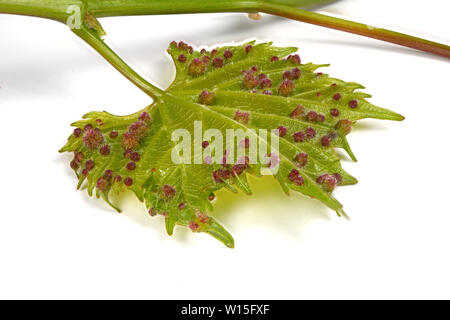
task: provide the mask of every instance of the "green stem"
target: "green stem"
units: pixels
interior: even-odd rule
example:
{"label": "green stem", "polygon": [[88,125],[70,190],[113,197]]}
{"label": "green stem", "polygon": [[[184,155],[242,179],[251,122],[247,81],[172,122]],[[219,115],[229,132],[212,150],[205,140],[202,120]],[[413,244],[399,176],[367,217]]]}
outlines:
{"label": "green stem", "polygon": [[[70,14],[67,12],[67,8],[74,5],[94,11],[102,12],[103,16],[138,15],[144,15],[164,13],[168,11],[171,13],[180,13],[189,12],[190,9],[198,12],[203,8],[207,12],[220,12],[216,10],[229,11],[241,11],[241,9],[254,9],[256,1],[252,0],[247,1],[237,0],[165,0],[163,1],[155,0],[56,0],[0,0],[0,13],[24,15],[46,18],[65,23]],[[338,0],[271,0],[281,3],[306,8],[322,5],[337,1]]]}
{"label": "green stem", "polygon": [[98,18],[104,17],[135,15],[173,14],[190,13],[229,12],[253,12],[258,11],[325,27],[352,33],[400,45],[450,58],[450,46],[392,31],[346,20],[295,8],[281,3],[294,3],[299,6],[310,6],[330,2],[330,0],[219,0],[110,0],[0,0],[0,13],[7,13],[37,16],[65,22],[69,16],[66,9],[72,5],[78,5]]}
{"label": "green stem", "polygon": [[434,42],[392,31],[346,20],[295,8],[281,3],[294,3],[299,6],[311,6],[330,2],[331,0],[223,0],[127,0],[0,0],[0,13],[8,13],[37,16],[65,22],[69,15],[67,8],[72,5],[78,5],[97,17],[104,17],[134,15],[172,14],[191,13],[228,12],[252,12],[259,11],[329,28],[340,30],[400,45],[450,58],[450,46]]}
{"label": "green stem", "polygon": [[14,14],[31,16],[45,18],[65,23],[70,14],[66,11],[70,6],[75,5],[85,9],[86,1],[80,0],[0,0],[0,13]]}
{"label": "green stem", "polygon": [[261,11],[268,13],[316,25],[360,35],[396,44],[418,50],[431,53],[445,57],[450,59],[450,46],[397,32],[364,24],[324,15],[308,11],[270,3],[264,3]]}
{"label": "green stem", "polygon": [[[224,0],[220,1],[190,0],[154,0],[150,1],[142,0],[93,0],[89,2],[89,9],[94,13],[96,17],[105,17],[131,15],[143,15],[166,14],[222,12],[243,12],[258,11],[324,27],[356,34],[388,42],[450,58],[450,46],[408,35],[401,33],[329,16],[277,3],[273,1],[243,0]],[[310,3],[303,3],[311,5],[311,1],[306,1]]]}
{"label": "green stem", "polygon": [[144,92],[155,100],[161,97],[164,93],[162,90],[153,85],[143,78],[137,73],[128,65],[110,48],[101,40],[95,32],[91,30],[84,26],[79,29],[73,29],[74,33],[78,35],[82,39],[92,47],[101,55],[116,69],[123,75]]}

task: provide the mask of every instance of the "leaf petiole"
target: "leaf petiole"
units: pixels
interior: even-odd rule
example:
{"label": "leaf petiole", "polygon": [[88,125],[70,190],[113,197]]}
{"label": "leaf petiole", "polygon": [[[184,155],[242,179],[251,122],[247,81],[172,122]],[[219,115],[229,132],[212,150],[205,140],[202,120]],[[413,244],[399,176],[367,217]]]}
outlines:
{"label": "leaf petiole", "polygon": [[164,92],[146,80],[135,71],[118,56],[94,31],[83,25],[80,29],[75,29],[72,31],[93,48],[118,71],[129,80],[145,93],[149,95],[154,100],[156,100],[162,96]]}

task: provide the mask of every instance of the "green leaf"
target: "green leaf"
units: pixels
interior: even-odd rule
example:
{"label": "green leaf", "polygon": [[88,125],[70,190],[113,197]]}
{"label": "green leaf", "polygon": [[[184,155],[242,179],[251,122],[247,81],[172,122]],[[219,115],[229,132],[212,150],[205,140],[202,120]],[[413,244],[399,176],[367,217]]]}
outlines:
{"label": "green leaf", "polygon": [[[172,44],[168,50],[176,66],[176,78],[160,99],[140,112],[127,116],[115,116],[105,112],[90,112],[72,125],[77,128],[60,152],[74,152],[74,160],[70,163],[79,178],[78,187],[85,186],[89,194],[101,197],[118,210],[109,200],[110,194],[132,190],[140,201],[145,202],[150,214],[165,216],[167,234],[172,234],[176,225],[189,226],[193,232],[206,232],[230,247],[234,247],[233,237],[209,214],[213,211],[212,198],[217,190],[225,188],[235,192],[239,189],[250,195],[251,189],[247,181],[247,173],[259,176],[267,170],[268,163],[236,163],[238,156],[226,160],[228,164],[208,164],[192,151],[203,149],[201,144],[204,138],[195,139],[195,121],[201,121],[203,133],[210,129],[218,129],[225,138],[227,129],[241,129],[248,133],[249,151],[252,147],[267,148],[269,154],[275,146],[275,140],[265,140],[257,134],[259,129],[280,129],[279,147],[272,160],[272,165],[279,163],[278,171],[274,175],[285,192],[297,191],[320,201],[339,214],[344,214],[341,204],[331,194],[336,186],[356,184],[357,180],[343,170],[334,148],[344,149],[352,159],[356,160],[346,138],[353,122],[365,118],[404,120],[401,115],[373,105],[365,99],[371,96],[356,90],[363,88],[361,85],[332,78],[316,70],[326,65],[301,64],[295,48],[278,48],[269,43],[256,44],[252,42],[242,45],[217,48],[211,51],[193,51],[191,47],[181,42]],[[172,154],[180,154],[176,142],[172,141],[172,134],[178,129],[186,129],[192,140],[185,143],[192,150],[184,164],[174,162]],[[245,148],[245,139],[225,144],[227,152]],[[212,154],[220,158],[223,154]]]}

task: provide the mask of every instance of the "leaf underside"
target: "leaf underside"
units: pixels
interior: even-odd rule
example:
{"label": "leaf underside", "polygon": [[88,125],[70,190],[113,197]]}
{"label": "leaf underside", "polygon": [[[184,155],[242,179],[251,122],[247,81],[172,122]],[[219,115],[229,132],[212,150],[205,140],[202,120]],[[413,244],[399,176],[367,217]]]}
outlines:
{"label": "leaf underside", "polygon": [[[176,78],[160,99],[145,109],[128,116],[117,116],[104,112],[90,112],[83,119],[72,124],[76,129],[60,152],[75,152],[71,165],[79,179],[78,188],[85,187],[88,193],[102,198],[119,211],[109,199],[111,192],[120,193],[129,189],[146,205],[152,215],[158,214],[165,217],[167,233],[171,235],[176,225],[189,226],[193,232],[206,232],[230,247],[234,247],[233,237],[209,214],[213,209],[212,202],[216,191],[224,187],[236,193],[239,188],[250,195],[251,189],[247,182],[247,173],[259,176],[266,165],[244,163],[239,166],[227,164],[175,164],[170,157],[176,144],[171,138],[175,129],[187,129],[194,138],[194,121],[202,121],[203,132],[209,129],[219,129],[225,138],[227,129],[279,129],[279,170],[274,176],[286,193],[293,190],[318,200],[339,214],[343,214],[342,205],[331,195],[334,187],[354,184],[358,181],[342,169],[339,158],[333,148],[342,148],[356,161],[345,136],[355,121],[365,118],[392,120],[404,120],[401,115],[373,105],[365,100],[371,96],[356,90],[364,88],[356,83],[337,80],[315,70],[327,65],[301,64],[294,47],[279,48],[269,43],[247,43],[242,45],[217,48],[210,51],[196,51],[182,42],[174,43],[168,49],[176,67]],[[242,142],[236,141],[235,149],[246,147]],[[192,151],[196,148],[192,140]]]}

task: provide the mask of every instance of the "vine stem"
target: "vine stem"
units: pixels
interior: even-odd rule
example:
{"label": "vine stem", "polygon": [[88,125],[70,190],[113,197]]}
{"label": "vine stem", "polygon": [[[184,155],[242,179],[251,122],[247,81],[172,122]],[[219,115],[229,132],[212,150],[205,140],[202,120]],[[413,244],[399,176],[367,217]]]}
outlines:
{"label": "vine stem", "polygon": [[393,31],[364,24],[350,21],[300,9],[291,9],[285,6],[267,3],[262,6],[264,12],[316,25],[360,35],[384,41],[422,51],[427,52],[445,57],[450,59],[450,46]]}
{"label": "vine stem", "polygon": [[96,17],[106,17],[128,15],[165,14],[190,13],[221,12],[248,12],[253,11],[262,12],[303,22],[372,38],[419,50],[450,58],[450,46],[389,30],[330,16],[309,11],[271,1],[246,0],[232,0],[212,1],[192,0],[194,1],[178,0],[171,0],[169,5],[166,0],[154,0],[150,1],[140,0],[115,0],[107,1],[95,0],[90,2],[90,9],[94,12]]}
{"label": "vine stem", "polygon": [[396,44],[450,58],[450,46],[389,30],[309,11],[297,8],[283,3],[294,4],[300,7],[324,4],[331,0],[208,0],[84,0],[0,0],[0,13],[7,13],[37,16],[56,20],[64,23],[69,16],[66,8],[72,5],[79,5],[97,18],[118,16],[141,15],[170,14],[197,13],[228,12],[262,12],[320,26],[360,35]]}

